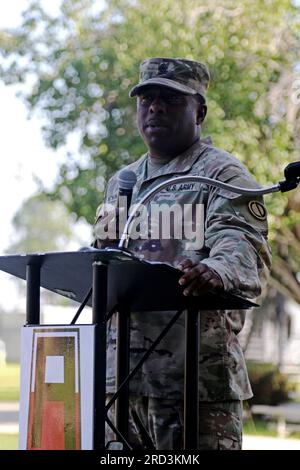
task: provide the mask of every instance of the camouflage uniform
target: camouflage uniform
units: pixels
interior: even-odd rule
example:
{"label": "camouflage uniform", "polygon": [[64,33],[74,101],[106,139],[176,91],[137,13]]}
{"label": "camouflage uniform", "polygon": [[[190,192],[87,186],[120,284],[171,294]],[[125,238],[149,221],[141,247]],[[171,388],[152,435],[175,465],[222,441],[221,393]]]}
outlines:
{"label": "camouflage uniform", "polygon": [[[188,258],[204,263],[220,274],[225,290],[249,298],[258,298],[266,282],[270,266],[270,252],[267,242],[267,225],[266,214],[261,197],[240,196],[227,190],[219,189],[199,183],[190,185],[174,184],[158,193],[150,203],[181,204],[205,203],[205,246],[199,250],[189,250],[184,239],[136,240],[130,242],[129,250],[142,259],[165,262],[175,266],[178,261]],[[241,444],[241,401],[251,398],[252,394],[242,350],[237,337],[244,324],[245,311],[201,311],[200,322],[199,387],[200,413],[200,431],[204,448],[239,448]],[[150,433],[157,448],[181,448],[181,422],[179,418],[182,410],[184,355],[184,315],[175,324],[132,380],[130,386],[131,395],[138,397],[131,401],[131,411],[135,408]],[[202,175],[241,187],[258,188],[256,182],[239,160],[222,150],[213,147],[210,142],[199,140],[183,153],[148,176],[147,153],[126,168],[136,172],[137,182],[133,190],[132,204],[139,202],[144,195],[158,184],[172,177],[187,175]],[[130,365],[132,369],[174,314],[174,312],[131,312]],[[115,317],[111,317],[108,326],[107,393],[114,393],[116,335]],[[117,175],[113,175],[107,187],[105,201],[116,205],[118,190]],[[149,421],[149,409],[158,410],[154,424]],[[167,436],[160,441],[156,433],[166,434],[166,429],[175,436]],[[131,415],[131,430],[138,429]],[[171,426],[168,419],[176,416]]]}
{"label": "camouflage uniform", "polygon": [[[183,449],[183,404],[181,400],[132,395],[130,398],[130,406],[129,429],[128,440],[134,449],[140,449],[147,448],[148,443],[143,432],[144,427],[149,433],[152,445],[156,450]],[[199,402],[199,450],[240,450],[242,446],[242,405],[241,401],[230,401],[217,403]],[[107,424],[106,426],[106,436],[107,442],[115,440],[115,435]],[[114,406],[109,409],[108,416],[113,422],[114,418]],[[110,394],[107,398],[111,398]]]}

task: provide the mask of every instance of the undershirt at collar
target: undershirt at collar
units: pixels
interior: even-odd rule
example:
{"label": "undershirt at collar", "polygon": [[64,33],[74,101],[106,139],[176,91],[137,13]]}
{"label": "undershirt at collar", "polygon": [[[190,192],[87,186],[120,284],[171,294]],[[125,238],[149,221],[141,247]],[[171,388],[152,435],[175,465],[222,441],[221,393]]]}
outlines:
{"label": "undershirt at collar", "polygon": [[[147,178],[151,178],[152,175],[159,171],[162,167],[170,162],[175,157],[151,157],[148,152],[147,157]],[[197,142],[192,145],[199,144],[199,142],[201,142],[205,144],[212,145],[212,142],[210,137],[206,137],[206,138],[198,140]]]}
{"label": "undershirt at collar", "polygon": [[147,166],[147,176],[148,178],[152,176],[151,175],[158,171],[160,168],[168,163],[172,160],[172,157],[151,157],[148,153]]}

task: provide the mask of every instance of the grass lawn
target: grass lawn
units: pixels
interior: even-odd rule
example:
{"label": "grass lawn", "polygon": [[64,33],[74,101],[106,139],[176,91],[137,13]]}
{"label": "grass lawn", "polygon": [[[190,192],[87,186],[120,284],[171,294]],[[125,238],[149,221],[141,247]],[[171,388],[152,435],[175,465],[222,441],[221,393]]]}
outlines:
{"label": "grass lawn", "polygon": [[20,368],[19,364],[9,364],[5,365],[0,365],[0,401],[19,401],[19,386]]}
{"label": "grass lawn", "polygon": [[[250,419],[244,422],[243,429],[244,434],[254,435],[261,436],[278,437],[277,432],[276,425],[274,421],[270,423],[268,421],[261,419]],[[288,437],[296,439],[300,439],[300,432],[291,432]]]}
{"label": "grass lawn", "polygon": [[18,435],[16,434],[0,434],[0,450],[17,450],[18,448]]}
{"label": "grass lawn", "polygon": [[273,437],[277,437],[277,433],[276,429],[270,429],[267,422],[261,419],[254,419],[256,420],[251,419],[244,422],[243,429],[244,434],[255,435],[268,436]]}

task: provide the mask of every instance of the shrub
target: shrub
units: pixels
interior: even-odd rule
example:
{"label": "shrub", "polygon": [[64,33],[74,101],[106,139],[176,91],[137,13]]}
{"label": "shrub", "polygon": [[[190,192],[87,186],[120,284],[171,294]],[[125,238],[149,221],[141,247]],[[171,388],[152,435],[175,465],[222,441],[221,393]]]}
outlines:
{"label": "shrub", "polygon": [[295,385],[289,382],[288,377],[280,372],[277,366],[273,364],[248,362],[248,371],[254,397],[249,401],[251,405],[256,404],[277,405],[280,403],[285,402],[290,400],[289,393],[295,389]]}

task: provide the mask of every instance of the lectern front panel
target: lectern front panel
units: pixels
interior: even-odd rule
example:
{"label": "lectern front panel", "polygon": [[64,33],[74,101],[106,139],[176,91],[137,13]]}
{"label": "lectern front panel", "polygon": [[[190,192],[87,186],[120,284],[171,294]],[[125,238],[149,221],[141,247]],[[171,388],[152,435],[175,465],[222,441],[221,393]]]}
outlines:
{"label": "lectern front panel", "polygon": [[93,449],[93,427],[94,351],[94,325],[77,325],[73,326],[27,326],[22,328],[21,360],[20,427],[19,448],[31,450],[70,450]]}

